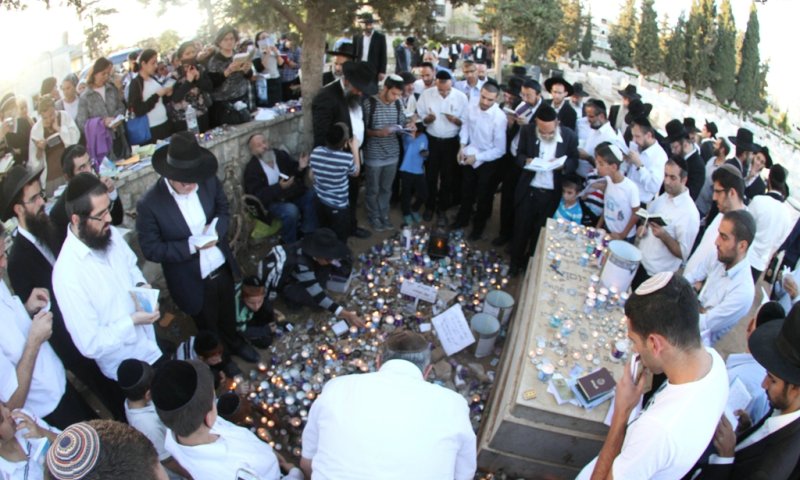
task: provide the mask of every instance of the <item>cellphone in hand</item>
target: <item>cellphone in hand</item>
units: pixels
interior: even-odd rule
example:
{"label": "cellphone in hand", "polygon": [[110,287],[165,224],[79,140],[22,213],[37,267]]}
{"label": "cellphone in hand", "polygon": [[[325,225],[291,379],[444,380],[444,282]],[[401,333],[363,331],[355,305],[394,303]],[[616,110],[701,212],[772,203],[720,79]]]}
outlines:
{"label": "cellphone in hand", "polygon": [[286,181],[290,179],[290,177],[282,173],[279,173],[279,178],[282,180]]}
{"label": "cellphone in hand", "polygon": [[631,361],[631,374],[634,384],[637,386],[643,375],[644,370],[641,359],[639,354],[633,354]]}

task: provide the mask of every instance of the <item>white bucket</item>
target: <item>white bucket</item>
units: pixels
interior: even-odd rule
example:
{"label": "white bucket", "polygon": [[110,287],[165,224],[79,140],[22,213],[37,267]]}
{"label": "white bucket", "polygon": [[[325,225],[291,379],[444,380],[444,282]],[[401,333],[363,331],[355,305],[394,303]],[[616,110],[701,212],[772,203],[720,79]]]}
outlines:
{"label": "white bucket", "polygon": [[619,292],[626,292],[630,286],[638,268],[642,258],[641,251],[633,245],[625,241],[619,240],[612,240],[608,246],[608,257],[602,270],[600,277],[601,283],[608,288],[612,287],[616,287]]}
{"label": "white bucket", "polygon": [[500,322],[493,316],[483,313],[477,313],[472,317],[470,322],[471,328],[477,338],[475,353],[475,358],[481,358],[489,355],[493,352],[495,341],[498,335],[500,327]]}
{"label": "white bucket", "polygon": [[507,292],[500,290],[492,290],[486,296],[483,308],[483,313],[496,317],[504,326],[509,321],[515,302],[513,297]]}

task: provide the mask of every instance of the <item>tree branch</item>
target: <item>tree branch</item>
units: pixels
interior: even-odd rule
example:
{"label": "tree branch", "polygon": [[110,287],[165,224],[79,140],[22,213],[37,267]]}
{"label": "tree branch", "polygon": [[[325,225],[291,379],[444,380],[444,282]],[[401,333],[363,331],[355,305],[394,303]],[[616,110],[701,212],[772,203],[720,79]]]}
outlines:
{"label": "tree branch", "polygon": [[295,25],[301,33],[305,34],[308,29],[307,23],[295,12],[286,6],[279,0],[265,0],[265,2],[275,9],[291,23]]}

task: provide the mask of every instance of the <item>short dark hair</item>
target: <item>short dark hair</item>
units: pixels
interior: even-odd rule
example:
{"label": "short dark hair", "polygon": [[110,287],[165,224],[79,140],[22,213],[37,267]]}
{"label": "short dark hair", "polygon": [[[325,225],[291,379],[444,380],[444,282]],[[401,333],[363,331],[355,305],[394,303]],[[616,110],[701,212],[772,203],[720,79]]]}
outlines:
{"label": "short dark hair", "polygon": [[107,187],[103,183],[99,183],[79,197],[71,201],[65,201],[65,207],[68,220],[74,215],[84,218],[92,214],[92,203],[91,198],[101,196],[108,193]]}
{"label": "short dark hair", "polygon": [[575,174],[568,174],[562,178],[562,188],[575,188],[579,193],[583,186],[583,182],[582,178]]}
{"label": "short dark hair", "polygon": [[225,36],[232,32],[235,42],[239,42],[239,33],[237,29],[230,25],[225,25],[219,29],[215,37],[214,44],[219,47],[219,43],[223,40]]}
{"label": "short dark hair", "polygon": [[408,330],[396,330],[386,337],[382,350],[382,358],[384,362],[391,360],[405,360],[414,364],[422,371],[430,364],[431,358],[431,352],[430,345],[421,334]]}
{"label": "short dark hair", "polygon": [[784,319],[786,317],[786,313],[782,305],[776,301],[770,301],[763,304],[758,310],[756,316],[756,328],[772,320]]}
{"label": "short dark hair", "polygon": [[655,136],[655,130],[649,120],[646,116],[638,116],[633,119],[630,123],[631,130],[634,126],[638,126],[644,134],[650,134]]}
{"label": "short dark hair", "polygon": [[724,214],[722,220],[732,222],[733,226],[733,234],[737,243],[741,241],[747,242],[748,247],[752,245],[756,232],[756,225],[755,220],[752,215],[745,209],[730,211]]}
{"label": "short dark hair", "polygon": [[476,63],[471,60],[464,60],[462,63],[462,72],[463,70],[463,69],[469,66],[474,66],[475,64]]}
{"label": "short dark hair", "polygon": [[62,172],[70,179],[75,176],[74,169],[75,169],[74,160],[88,154],[88,152],[84,146],[79,144],[74,144],[66,148],[62,154],[61,161]]}
{"label": "short dark hair", "polygon": [[497,85],[494,82],[488,81],[486,82],[485,82],[481,89],[491,93],[498,93],[499,89]]}
{"label": "short dark hair", "polygon": [[436,70],[435,69],[434,65],[430,62],[422,62],[420,65],[421,68],[430,68],[434,70]]}
{"label": "short dark hair", "polygon": [[701,343],[699,324],[699,304],[697,296],[689,282],[682,275],[673,275],[669,282],[662,288],[644,295],[634,292],[625,304],[624,311],[629,320],[631,331],[643,338],[647,338],[650,334],[657,334],[666,338],[671,345],[683,350],[687,350],[700,347]]}
{"label": "short dark hair", "polygon": [[622,159],[617,157],[617,155],[612,151],[611,146],[612,144],[608,142],[601,142],[595,149],[595,156],[601,157],[608,164],[620,166],[622,162]]}
{"label": "short dark hair", "polygon": [[741,174],[737,175],[732,169],[724,168],[717,168],[712,174],[712,182],[719,183],[722,188],[727,192],[730,190],[734,190],[739,198],[743,200],[744,196],[745,185]]}
{"label": "short dark hair", "polygon": [[584,108],[592,108],[596,115],[602,115],[607,118],[607,112],[605,103],[601,100],[597,99],[588,99],[584,105]]}
{"label": "short dark hair", "polygon": [[138,63],[143,64],[151,60],[152,58],[157,57],[158,54],[156,50],[152,49],[144,49],[140,54],[138,58]]}
{"label": "short dark hair", "polygon": [[329,128],[325,138],[327,147],[334,150],[342,149],[349,139],[350,137],[350,133],[347,125],[342,122],[337,122]]}
{"label": "short dark hair", "polygon": [[688,171],[686,170],[685,163],[680,163],[673,157],[669,157],[667,163],[665,164],[670,165],[674,165],[679,167],[679,175],[681,179],[687,178],[688,176]]}

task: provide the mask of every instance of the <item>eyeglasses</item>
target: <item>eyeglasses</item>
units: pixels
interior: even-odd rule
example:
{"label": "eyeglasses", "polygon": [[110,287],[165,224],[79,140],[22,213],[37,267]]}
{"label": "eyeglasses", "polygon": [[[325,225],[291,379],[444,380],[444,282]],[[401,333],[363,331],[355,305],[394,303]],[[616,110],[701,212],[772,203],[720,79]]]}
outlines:
{"label": "eyeglasses", "polygon": [[36,203],[39,198],[40,198],[45,201],[47,199],[46,195],[44,191],[40,191],[40,192],[32,196],[29,200],[21,202],[24,204],[31,204]]}
{"label": "eyeglasses", "polygon": [[87,215],[87,218],[93,220],[97,221],[102,222],[105,220],[106,216],[111,216],[110,210],[110,206],[109,208],[107,208],[102,211],[96,216]]}

